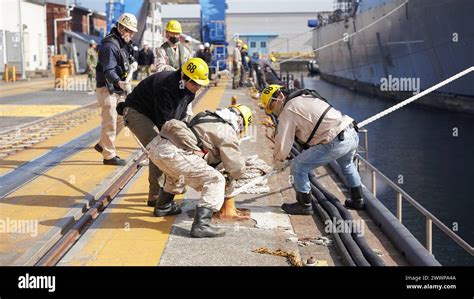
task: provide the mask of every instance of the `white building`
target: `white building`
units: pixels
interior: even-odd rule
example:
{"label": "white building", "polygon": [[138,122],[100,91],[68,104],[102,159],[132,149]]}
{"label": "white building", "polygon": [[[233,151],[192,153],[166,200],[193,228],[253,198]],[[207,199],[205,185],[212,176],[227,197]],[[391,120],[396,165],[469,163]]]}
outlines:
{"label": "white building", "polygon": [[15,65],[18,74],[21,72],[21,49],[20,26],[20,6],[21,8],[21,21],[23,29],[24,52],[26,71],[46,70],[48,65],[47,52],[46,8],[42,1],[36,1],[1,0],[0,37],[1,41],[0,46],[0,72],[4,72],[4,64]]}
{"label": "white building", "polygon": [[249,54],[258,51],[264,54],[272,52],[310,52],[312,49],[312,34],[311,29],[307,25],[309,19],[317,19],[318,12],[325,11],[331,11],[333,7],[333,0],[294,0],[290,1],[286,0],[226,0],[228,7],[226,13],[227,35],[227,39],[232,46],[234,38],[237,36],[249,45]]}

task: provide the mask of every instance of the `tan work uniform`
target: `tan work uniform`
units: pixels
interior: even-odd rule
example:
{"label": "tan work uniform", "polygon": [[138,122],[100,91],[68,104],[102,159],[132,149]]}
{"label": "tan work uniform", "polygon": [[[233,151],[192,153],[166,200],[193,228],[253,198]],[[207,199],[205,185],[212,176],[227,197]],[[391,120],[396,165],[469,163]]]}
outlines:
{"label": "tan work uniform", "polygon": [[165,42],[157,51],[156,62],[156,72],[169,71],[175,71],[181,68],[184,63],[191,58],[191,54],[189,50],[184,46],[182,44],[178,44],[176,48],[172,47],[169,42]]}
{"label": "tan work uniform", "polygon": [[[319,119],[329,104],[310,95],[304,95],[291,99],[285,106],[279,116],[278,131],[275,139],[274,158],[280,161],[285,161],[291,150],[295,137],[300,141],[304,143],[309,137]],[[332,140],[354,120],[346,115],[335,109],[330,109],[325,116],[313,137],[308,143],[310,146],[318,144],[327,144]]]}
{"label": "tan work uniform", "polygon": [[178,194],[183,193],[187,185],[201,192],[201,197],[197,206],[209,208],[215,211],[219,211],[224,201],[226,181],[223,175],[210,165],[216,165],[222,162],[225,170],[232,178],[237,179],[243,175],[245,170],[245,164],[241,156],[239,145],[239,139],[235,131],[229,124],[219,122],[195,124],[193,127],[202,141],[202,149],[197,146],[198,142],[196,137],[183,121],[171,120],[164,124],[159,136],[155,137],[147,147],[151,161],[157,165],[166,175],[164,190],[169,193]]}
{"label": "tan work uniform", "polygon": [[233,53],[233,88],[235,89],[239,87],[240,82],[241,78],[242,58],[239,48],[235,47]]}

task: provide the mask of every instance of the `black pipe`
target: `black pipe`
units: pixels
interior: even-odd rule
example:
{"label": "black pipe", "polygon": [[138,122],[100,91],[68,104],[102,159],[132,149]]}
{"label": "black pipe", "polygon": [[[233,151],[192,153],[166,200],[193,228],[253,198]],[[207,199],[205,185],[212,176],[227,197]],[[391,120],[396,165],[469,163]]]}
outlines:
{"label": "black pipe", "polygon": [[[352,259],[357,266],[370,266],[370,263],[366,259],[364,254],[358,246],[354,240],[349,232],[344,232],[339,234],[340,237],[344,245],[344,250],[348,251]],[[331,203],[317,187],[312,184],[311,189],[312,193],[315,198],[329,215],[330,217],[329,219],[332,223],[334,218],[337,221],[344,221],[341,215],[338,211],[336,207]],[[300,153],[294,146],[291,151],[292,155],[295,157]]]}
{"label": "black pipe", "polygon": [[[415,266],[442,266],[412,234],[404,225],[400,223],[396,217],[375,197],[373,195],[367,188],[363,187],[363,195],[366,207],[366,210],[373,220],[382,230],[406,259],[410,265]],[[329,163],[330,166],[347,186],[347,183],[339,166],[335,163]]]}
{"label": "black pipe", "polygon": [[[320,184],[317,180],[315,175],[313,174],[309,176],[311,183],[322,192],[327,199],[335,206],[341,215],[344,220],[349,222],[354,220],[351,214],[341,203],[338,198],[337,198]],[[385,266],[385,263],[383,261],[371,248],[364,237],[355,232],[352,232],[352,237],[359,247],[367,260],[371,265],[376,266]]]}
{"label": "black pipe", "polygon": [[[343,241],[338,233],[333,233],[332,236],[336,245],[337,250],[341,256],[344,265],[349,266],[356,266],[356,265],[352,258],[350,254],[344,245]],[[316,198],[315,197],[312,201],[313,207],[318,213],[321,218],[327,220],[331,220],[329,214],[325,211]]]}

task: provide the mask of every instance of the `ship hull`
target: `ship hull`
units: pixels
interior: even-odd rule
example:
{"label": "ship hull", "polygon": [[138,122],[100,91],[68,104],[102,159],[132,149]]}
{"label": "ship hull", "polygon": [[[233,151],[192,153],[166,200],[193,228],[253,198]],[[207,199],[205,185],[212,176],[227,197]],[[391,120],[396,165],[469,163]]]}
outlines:
{"label": "ship hull", "polygon": [[[344,20],[324,25],[315,30],[313,38],[313,48],[317,49],[334,41],[358,31],[372,23],[370,26],[346,40],[320,50],[316,52],[322,78],[329,81],[371,94],[399,99],[403,99],[412,94],[426,89],[474,65],[474,23],[471,14],[474,9],[474,1],[466,0],[411,0],[404,5],[404,0],[383,1],[379,0],[365,0],[360,3],[355,15]],[[474,113],[474,73],[471,73],[443,87],[420,101],[423,103],[452,110]],[[380,21],[373,23],[399,6],[402,6]],[[414,86],[403,86],[398,82],[412,82]]]}

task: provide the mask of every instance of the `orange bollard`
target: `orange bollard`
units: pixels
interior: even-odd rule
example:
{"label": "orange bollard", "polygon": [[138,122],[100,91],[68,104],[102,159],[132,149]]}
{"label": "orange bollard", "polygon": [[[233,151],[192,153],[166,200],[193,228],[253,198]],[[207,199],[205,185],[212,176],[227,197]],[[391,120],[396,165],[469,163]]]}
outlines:
{"label": "orange bollard", "polygon": [[5,74],[4,76],[5,82],[8,82],[9,81],[9,77],[8,64],[5,64],[5,71],[4,69]]}
{"label": "orange bollard", "polygon": [[12,66],[12,82],[15,82],[16,80],[16,67],[14,66]]}
{"label": "orange bollard", "polygon": [[214,214],[214,218],[221,220],[228,221],[239,221],[246,220],[250,219],[250,211],[247,209],[242,209],[236,208],[235,203],[234,197],[230,197],[232,198],[226,198],[223,205],[220,210],[220,211]]}
{"label": "orange bollard", "polygon": [[236,96],[232,96],[231,101],[231,105],[236,105],[237,103],[237,97]]}

